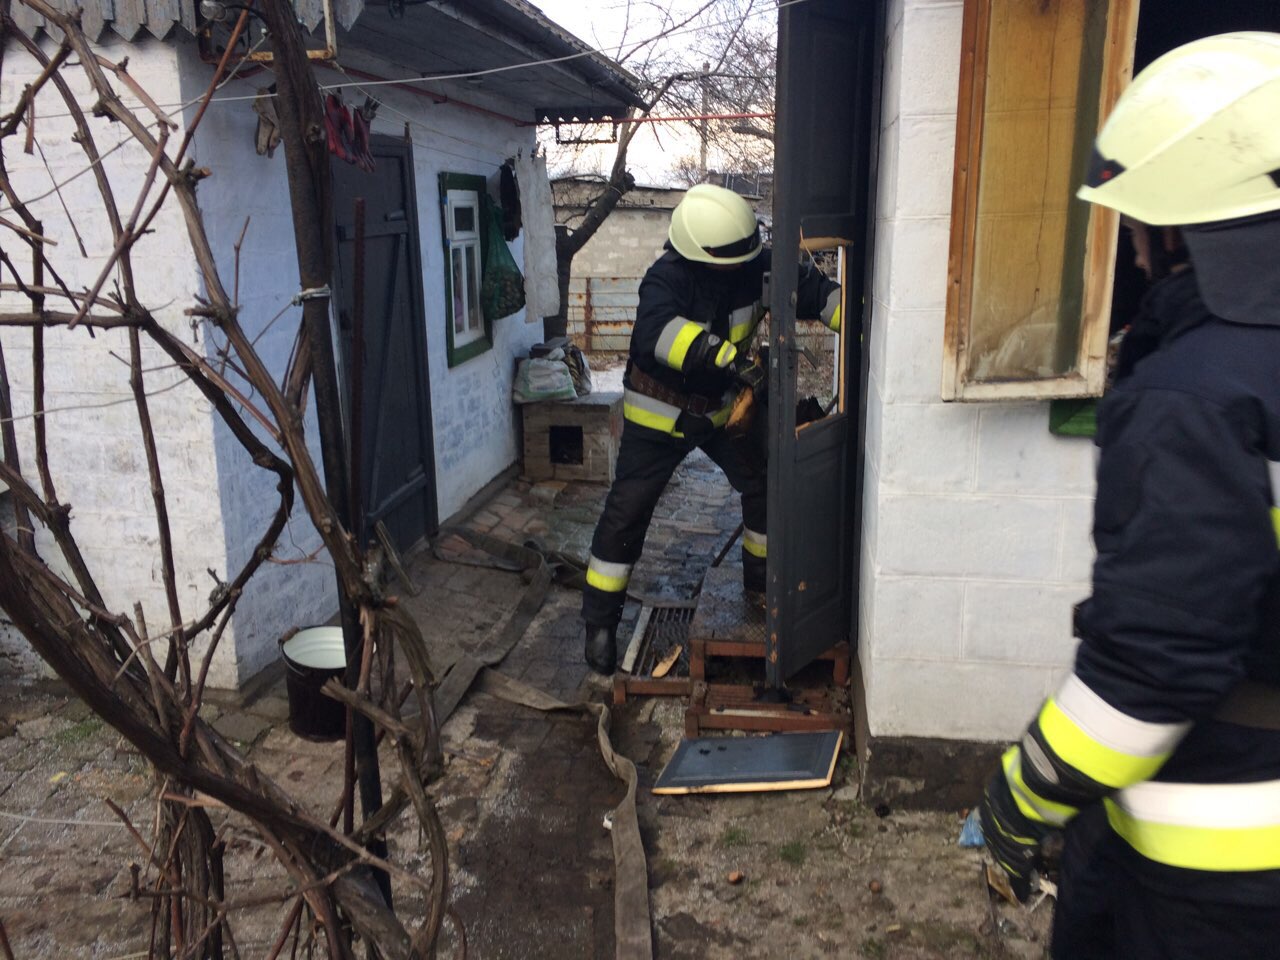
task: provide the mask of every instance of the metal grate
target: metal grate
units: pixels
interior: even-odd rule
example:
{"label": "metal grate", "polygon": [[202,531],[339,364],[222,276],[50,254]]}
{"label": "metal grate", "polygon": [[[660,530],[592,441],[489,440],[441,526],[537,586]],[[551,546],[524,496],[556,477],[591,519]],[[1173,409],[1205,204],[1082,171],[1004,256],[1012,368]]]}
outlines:
{"label": "metal grate", "polygon": [[666,676],[688,676],[688,638],[696,607],[690,603],[665,605],[645,603],[642,609],[622,664],[622,669],[634,676],[651,676],[657,665],[677,646],[683,647],[679,657]]}

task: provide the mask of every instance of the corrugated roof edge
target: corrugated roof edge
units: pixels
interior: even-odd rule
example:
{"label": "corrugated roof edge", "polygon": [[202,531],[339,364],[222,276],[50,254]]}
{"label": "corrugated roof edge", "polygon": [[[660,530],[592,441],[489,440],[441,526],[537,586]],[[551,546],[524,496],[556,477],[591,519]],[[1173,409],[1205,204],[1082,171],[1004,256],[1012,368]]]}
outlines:
{"label": "corrugated roof edge", "polygon": [[[644,107],[648,106],[639,92],[643,81],[627,70],[548,18],[536,6],[523,0],[468,0],[465,6],[469,11],[486,15],[529,42],[540,45],[553,57],[581,54],[576,60],[566,61],[565,66],[578,71],[590,82],[599,86],[602,92],[630,106]],[[455,7],[461,6],[453,0],[441,0]]]}

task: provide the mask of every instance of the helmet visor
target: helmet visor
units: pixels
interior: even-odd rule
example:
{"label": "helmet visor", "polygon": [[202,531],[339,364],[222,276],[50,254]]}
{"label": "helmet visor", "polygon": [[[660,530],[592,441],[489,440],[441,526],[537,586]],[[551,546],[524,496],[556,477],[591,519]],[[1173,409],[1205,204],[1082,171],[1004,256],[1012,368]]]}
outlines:
{"label": "helmet visor", "polygon": [[758,221],[752,233],[745,237],[727,244],[716,246],[703,246],[702,249],[710,256],[716,259],[726,259],[740,257],[750,254],[760,246],[760,232]]}

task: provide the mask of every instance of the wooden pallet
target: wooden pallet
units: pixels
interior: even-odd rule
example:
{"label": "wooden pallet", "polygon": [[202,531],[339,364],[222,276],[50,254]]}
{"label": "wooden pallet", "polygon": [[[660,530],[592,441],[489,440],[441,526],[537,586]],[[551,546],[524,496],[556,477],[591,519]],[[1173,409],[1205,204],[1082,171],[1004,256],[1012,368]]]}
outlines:
{"label": "wooden pallet", "polygon": [[742,589],[740,569],[729,567],[710,568],[703,583],[698,605],[689,633],[690,702],[686,712],[686,736],[697,737],[704,729],[772,731],[837,730],[852,732],[848,687],[850,655],[848,643],[837,643],[817,659],[831,664],[830,676],[804,679],[788,686],[789,702],[768,702],[771,691],[764,684],[749,681],[726,683],[708,679],[708,665],[716,658],[738,658],[763,662],[765,655],[765,609],[749,601]]}

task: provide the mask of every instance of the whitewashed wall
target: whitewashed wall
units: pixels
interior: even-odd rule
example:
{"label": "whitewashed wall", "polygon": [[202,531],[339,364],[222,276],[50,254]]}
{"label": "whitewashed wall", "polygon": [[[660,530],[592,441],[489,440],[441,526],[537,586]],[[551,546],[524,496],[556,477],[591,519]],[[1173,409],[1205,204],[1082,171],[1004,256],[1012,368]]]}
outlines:
{"label": "whitewashed wall", "polygon": [[[517,358],[528,355],[528,347],[544,339],[541,318],[528,323],[523,310],[493,323],[494,347],[454,368],[448,368],[446,325],[445,267],[438,176],[443,172],[491,177],[507,157],[534,148],[534,128],[429,100],[389,86],[371,88],[384,103],[374,122],[373,132],[404,137],[407,123],[412,143],[417,196],[436,470],[438,514],[443,524],[485,485],[518,459],[518,412],[510,398]],[[502,113],[511,113],[510,105],[485,97],[483,89],[463,88],[453,92],[459,99]],[[386,76],[389,67],[348,52],[343,62]],[[523,234],[509,245],[517,264],[524,265]],[[347,91],[347,100],[363,101],[361,91]],[[330,74],[324,82],[338,80]]]}
{"label": "whitewashed wall", "polygon": [[[60,500],[71,506],[71,526],[110,608],[128,613],[141,600],[153,633],[170,624],[162,583],[157,530],[137,418],[128,381],[128,338],[123,332],[90,333],[83,328],[46,334],[46,399],[51,468]],[[184,619],[202,612],[213,584],[205,569],[227,570],[209,406],[158,349],[144,347],[143,362],[160,459],[178,567],[178,593]],[[201,288],[185,244],[185,226],[175,203],[168,206],[133,251],[139,297],[166,328],[190,344],[196,340],[183,312]],[[52,251],[67,284],[78,289],[94,282],[113,245],[93,176],[85,175],[64,184],[61,194],[89,253],[82,258],[67,214],[55,194],[34,205],[46,233],[60,245]],[[50,174],[61,183],[88,166],[82,150],[69,139],[73,129],[54,87],[48,84],[37,100],[38,137],[51,168],[47,172],[40,156],[10,149],[5,157],[18,194],[30,197],[51,189]],[[101,49],[114,60],[128,55],[130,74],[164,104],[179,100],[175,48],[146,37],[136,44],[108,43]],[[2,340],[12,384],[24,472],[34,477],[29,333],[6,330]],[[144,149],[130,143],[106,157],[103,164],[123,216],[128,214],[150,162]],[[0,98],[0,115],[11,109],[22,89],[39,72],[34,62],[11,43],[6,51]],[[89,117],[99,150],[105,153],[127,136],[120,126]],[[34,658],[24,640],[9,633],[0,644],[32,667]],[[94,101],[78,69],[63,71],[84,105]],[[25,249],[7,234],[1,242],[18,262],[26,263]],[[37,537],[42,556],[52,559],[57,555],[49,537]],[[214,672],[219,678],[229,675],[228,650],[223,650]],[[5,296],[5,305],[27,301]]]}
{"label": "whitewashed wall", "polygon": [[962,8],[957,0],[891,0],[886,45],[868,413],[860,652],[871,735],[997,740],[1016,736],[1070,665],[1075,643],[1071,634],[1071,605],[1088,594],[1093,468],[1092,444],[1085,440],[1055,437],[1048,432],[1048,404],[943,404],[940,389]]}
{"label": "whitewashed wall", "polygon": [[[277,381],[282,378],[301,318],[301,308],[289,303],[299,286],[283,146],[270,158],[256,155],[254,143],[257,116],[248,100],[220,99],[251,96],[271,79],[259,76],[231,82],[221,89],[200,123],[193,148],[197,164],[213,171],[198,187],[198,200],[225,289],[232,295],[236,274],[235,244],[244,231],[239,264],[239,320]],[[322,556],[311,563],[265,563],[251,579],[234,615],[219,666],[209,682],[225,687],[238,686],[277,659],[279,637],[289,628],[324,622],[338,610],[332,565]],[[214,417],[212,429],[215,474],[221,502],[224,560],[218,569],[223,578],[236,574],[250,557],[269,524],[278,502],[276,474],[257,467],[220,418]],[[273,553],[277,560],[296,561],[311,555],[322,543],[297,496],[294,511]],[[182,100],[190,102],[205,94],[214,68],[200,61],[193,41],[181,37],[178,42]],[[309,399],[304,424],[315,463],[321,462],[314,398]],[[202,349],[215,364],[222,342],[206,323],[202,329]],[[245,420],[275,453],[282,452],[242,410]],[[229,367],[227,375],[242,387]]]}

